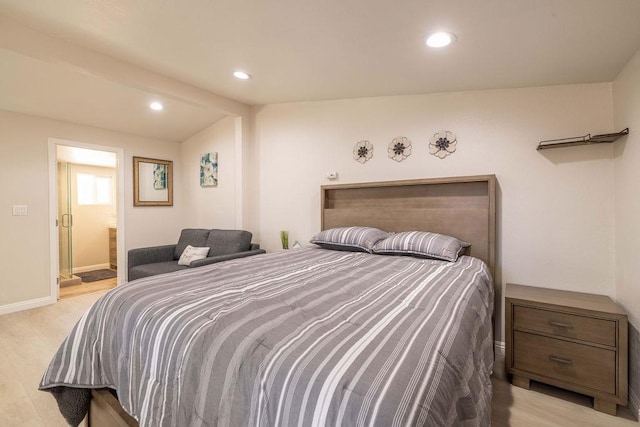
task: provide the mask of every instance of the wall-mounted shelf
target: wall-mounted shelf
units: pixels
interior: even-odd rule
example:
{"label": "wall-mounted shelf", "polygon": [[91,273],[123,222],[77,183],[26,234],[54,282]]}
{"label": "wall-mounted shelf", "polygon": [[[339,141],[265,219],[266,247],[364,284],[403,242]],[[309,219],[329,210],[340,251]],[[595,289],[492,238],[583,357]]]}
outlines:
{"label": "wall-mounted shelf", "polygon": [[593,144],[606,143],[611,143],[623,136],[629,134],[629,128],[626,128],[619,132],[615,133],[596,135],[592,136],[589,134],[582,136],[560,139],[540,141],[537,147],[538,150],[553,148],[568,147]]}

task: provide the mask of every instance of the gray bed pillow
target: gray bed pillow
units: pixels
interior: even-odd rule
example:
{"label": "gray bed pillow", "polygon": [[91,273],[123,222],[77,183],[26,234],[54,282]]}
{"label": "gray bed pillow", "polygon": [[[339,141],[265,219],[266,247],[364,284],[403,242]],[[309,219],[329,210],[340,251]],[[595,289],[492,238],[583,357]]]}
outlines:
{"label": "gray bed pillow", "polygon": [[215,256],[232,254],[240,252],[248,251],[251,247],[252,233],[244,230],[229,230],[211,229],[206,242],[207,243],[201,246],[207,246],[210,248],[208,256],[211,257]]}
{"label": "gray bed pillow", "polygon": [[324,248],[329,249],[347,251],[361,251],[370,253],[376,242],[386,238],[389,234],[382,230],[371,227],[360,227],[355,226],[351,227],[346,227],[334,228],[322,231],[313,237],[310,242],[318,245]]}
{"label": "gray bed pillow", "polygon": [[437,233],[417,231],[409,231],[392,234],[387,238],[381,241],[377,242],[372,251],[374,254],[391,255],[404,255],[436,259],[455,262],[458,258],[470,244],[466,242],[461,241],[454,237]]}
{"label": "gray bed pillow", "polygon": [[209,229],[183,229],[175,249],[174,256],[174,260],[178,260],[187,246],[200,247],[209,246],[206,244],[209,233]]}

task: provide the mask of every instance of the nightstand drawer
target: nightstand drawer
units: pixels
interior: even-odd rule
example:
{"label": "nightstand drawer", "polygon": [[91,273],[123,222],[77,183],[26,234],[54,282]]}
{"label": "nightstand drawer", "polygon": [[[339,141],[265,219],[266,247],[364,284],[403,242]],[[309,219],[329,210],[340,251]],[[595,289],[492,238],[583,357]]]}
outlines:
{"label": "nightstand drawer", "polygon": [[549,334],[615,347],[616,345],[616,322],[607,320],[577,315],[562,313],[522,306],[515,306],[513,311],[513,325],[514,329],[521,329]]}
{"label": "nightstand drawer", "polygon": [[616,386],[616,352],[590,346],[518,331],[514,331],[513,367],[517,369],[601,391],[608,393],[615,394]]}

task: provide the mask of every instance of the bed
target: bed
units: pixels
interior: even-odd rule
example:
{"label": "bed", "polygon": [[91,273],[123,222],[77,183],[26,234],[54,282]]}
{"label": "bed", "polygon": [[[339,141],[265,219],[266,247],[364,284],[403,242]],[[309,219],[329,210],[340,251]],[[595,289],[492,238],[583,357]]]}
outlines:
{"label": "bed", "polygon": [[469,252],[453,262],[404,256],[393,256],[313,247],[272,253],[138,280],[118,287],[106,294],[83,316],[58,351],[45,374],[39,388],[53,393],[64,416],[75,424],[88,412],[90,425],[182,426],[187,425],[317,425],[489,425],[491,408],[491,372],[493,364],[493,274],[495,251],[495,176],[483,176],[322,186],[322,230],[351,226],[374,227],[393,232],[420,230],[452,235],[471,244]]}

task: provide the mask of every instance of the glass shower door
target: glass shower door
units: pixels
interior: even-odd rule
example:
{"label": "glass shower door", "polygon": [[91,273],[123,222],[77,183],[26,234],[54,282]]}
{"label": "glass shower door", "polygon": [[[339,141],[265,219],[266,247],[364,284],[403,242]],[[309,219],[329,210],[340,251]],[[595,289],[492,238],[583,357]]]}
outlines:
{"label": "glass shower door", "polygon": [[62,163],[58,162],[58,222],[59,244],[59,264],[60,284],[73,278],[72,253],[72,226],[71,203],[71,165],[67,163]]}

